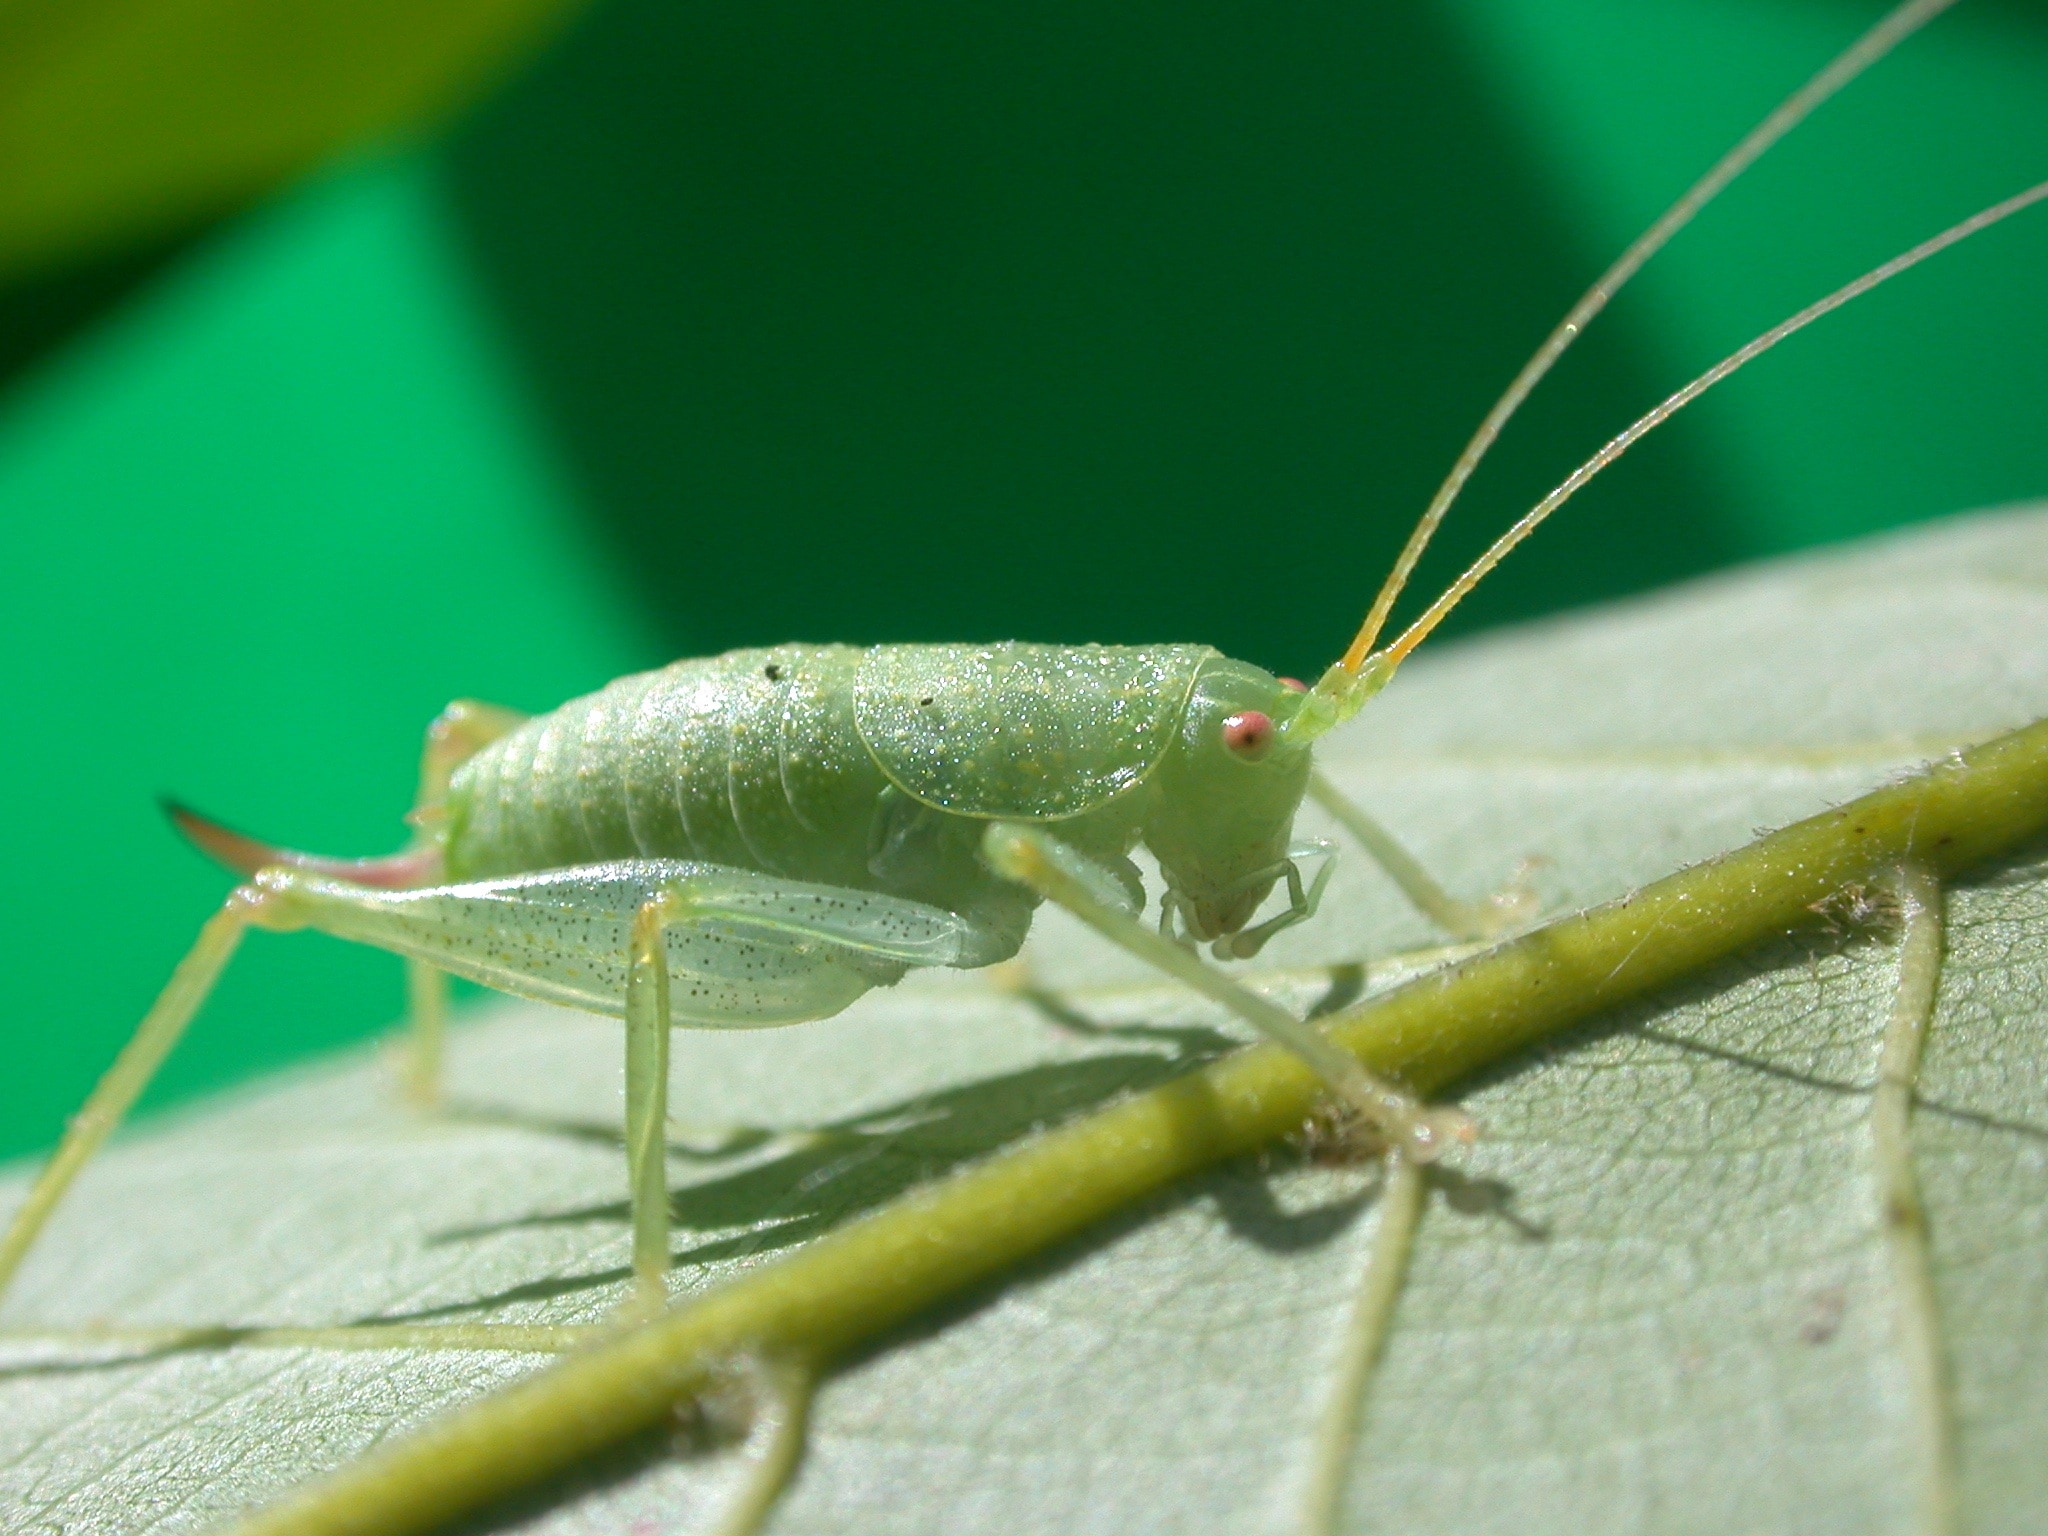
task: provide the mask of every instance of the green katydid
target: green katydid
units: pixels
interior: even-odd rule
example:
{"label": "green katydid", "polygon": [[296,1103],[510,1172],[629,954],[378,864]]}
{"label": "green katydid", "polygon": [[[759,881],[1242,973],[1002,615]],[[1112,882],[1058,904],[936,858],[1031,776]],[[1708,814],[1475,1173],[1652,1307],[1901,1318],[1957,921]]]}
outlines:
{"label": "green katydid", "polygon": [[[1312,918],[1330,866],[1305,879],[1292,822],[1305,794],[1321,800],[1428,913],[1461,938],[1493,935],[1520,915],[1514,898],[1461,904],[1440,891],[1387,834],[1313,773],[1313,743],[1357,712],[1476,583],[1586,481],[1675,411],[1749,360],[1858,294],[2048,194],[2036,186],[1921,244],[1776,326],[1642,417],[1534,508],[1391,643],[1377,642],[1420,554],[1480,458],[1532,388],[1615,291],[1703,205],[1787,130],[1951,0],[1909,0],[1763,121],[1595,282],[1490,412],[1420,521],[1347,653],[1307,689],[1201,646],[787,646],[675,663],[530,720],[485,705],[455,704],[429,730],[413,847],[388,859],[327,860],[260,845],[181,810],[173,814],[199,845],[248,877],[213,919],[70,1130],[0,1244],[0,1285],[13,1273],[76,1172],[109,1135],[191,1019],[248,927],[317,929],[405,954],[414,970],[416,1088],[431,1097],[444,1009],[443,972],[625,1018],[635,1273],[645,1302],[665,1295],[667,1203],[660,1155],[670,1027],[760,1027],[826,1016],[917,966],[987,966],[1015,954],[1039,902],[1048,898],[1301,1056],[1401,1155],[1420,1162],[1471,1131],[1457,1110],[1425,1106],[1202,958],[1248,959],[1281,928]],[[1143,888],[1128,855],[1142,842],[1166,878],[1155,927],[1140,922]],[[1262,905],[1284,885],[1285,908],[1259,921]]]}

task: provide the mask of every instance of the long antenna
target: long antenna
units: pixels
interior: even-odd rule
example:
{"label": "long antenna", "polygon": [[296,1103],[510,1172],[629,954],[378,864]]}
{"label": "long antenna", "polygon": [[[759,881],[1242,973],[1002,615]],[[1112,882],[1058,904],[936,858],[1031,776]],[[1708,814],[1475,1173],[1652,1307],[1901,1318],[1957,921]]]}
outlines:
{"label": "long antenna", "polygon": [[1581,332],[1626,282],[1712,199],[1807,116],[1912,33],[1954,4],[1956,0],[1905,0],[1764,118],[1631,244],[1577,301],[1519,372],[1473,434],[1415,526],[1374,601],[1364,623],[1338,665],[1354,675],[1360,671],[1425,548],[1478,465],[1515,412]]}
{"label": "long antenna", "polygon": [[1367,659],[1374,677],[1383,681],[1502,559],[1590,480],[1673,414],[1758,356],[1825,315],[1936,254],[2048,197],[2048,182],[2043,182],[1989,207],[1886,262],[1774,326],[1684,386],[1615,437],[1503,534],[1391,644]]}

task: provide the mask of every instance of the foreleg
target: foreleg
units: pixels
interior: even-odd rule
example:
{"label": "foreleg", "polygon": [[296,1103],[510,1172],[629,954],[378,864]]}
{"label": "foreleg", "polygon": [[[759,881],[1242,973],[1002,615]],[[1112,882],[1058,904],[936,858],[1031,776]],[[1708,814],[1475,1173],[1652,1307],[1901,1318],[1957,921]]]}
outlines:
{"label": "foreleg", "polygon": [[1421,1162],[1437,1157],[1450,1141],[1471,1138],[1469,1120],[1455,1108],[1426,1106],[1395,1085],[1368,1072],[1356,1059],[1330,1042],[1314,1024],[1299,1020],[1202,961],[1193,950],[1139,923],[1114,879],[1087,858],[1033,825],[995,821],[984,838],[984,854],[991,867],[1061,905],[1112,942],[1217,1001],[1261,1033],[1294,1052],[1387,1139]]}

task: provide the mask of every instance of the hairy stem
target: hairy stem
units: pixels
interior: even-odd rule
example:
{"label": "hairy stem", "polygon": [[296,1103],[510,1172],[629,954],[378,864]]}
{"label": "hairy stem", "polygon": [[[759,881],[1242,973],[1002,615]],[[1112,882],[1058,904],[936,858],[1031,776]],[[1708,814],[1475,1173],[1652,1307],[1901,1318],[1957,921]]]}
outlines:
{"label": "hairy stem", "polygon": [[[712,1380],[719,1362],[751,1356],[827,1362],[1184,1177],[1272,1142],[1300,1127],[1322,1088],[1294,1054],[1270,1045],[1253,1047],[1159,1088],[1110,1105],[923,1188],[633,1329],[615,1335],[398,1439],[237,1524],[235,1536],[385,1536],[428,1530],[655,1424]],[[1941,877],[1958,873],[2048,829],[2048,720],[1950,757],[1909,778],[1324,1019],[1328,1035],[1376,1072],[1398,1075],[1424,1095],[1618,1002],[1643,995],[1761,940],[1812,921],[1816,902],[1910,861]]]}

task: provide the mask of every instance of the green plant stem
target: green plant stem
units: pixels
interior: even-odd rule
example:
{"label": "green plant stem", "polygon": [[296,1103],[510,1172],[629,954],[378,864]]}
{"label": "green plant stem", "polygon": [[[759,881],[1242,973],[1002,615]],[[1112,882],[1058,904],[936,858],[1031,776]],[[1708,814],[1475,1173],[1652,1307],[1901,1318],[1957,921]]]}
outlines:
{"label": "green plant stem", "polygon": [[[763,1356],[821,1367],[959,1291],[985,1281],[1186,1176],[1268,1144],[1298,1129],[1320,1093],[1319,1082],[1290,1051],[1261,1045],[1045,1133],[893,1202],[799,1249],[381,1447],[232,1527],[235,1536],[387,1536],[428,1530],[658,1423],[726,1363]],[[1354,1006],[1325,1022],[1331,1037],[1369,1065],[1428,1093],[1611,1005],[1652,991],[1763,939],[1815,920],[1815,906],[1849,885],[1883,876],[1907,859],[1949,876],[2048,830],[2048,720],[1950,758],[1895,784]]]}

